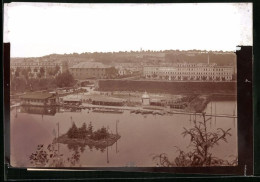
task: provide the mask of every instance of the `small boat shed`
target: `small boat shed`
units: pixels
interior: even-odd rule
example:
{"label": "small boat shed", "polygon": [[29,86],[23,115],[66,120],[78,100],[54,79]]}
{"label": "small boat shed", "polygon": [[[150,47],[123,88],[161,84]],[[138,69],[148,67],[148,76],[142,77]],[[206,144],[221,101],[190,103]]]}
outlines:
{"label": "small boat shed", "polygon": [[22,105],[26,105],[43,106],[51,106],[55,105],[59,102],[59,98],[57,94],[53,93],[47,93],[35,92],[25,93],[27,94],[20,96],[21,104]]}

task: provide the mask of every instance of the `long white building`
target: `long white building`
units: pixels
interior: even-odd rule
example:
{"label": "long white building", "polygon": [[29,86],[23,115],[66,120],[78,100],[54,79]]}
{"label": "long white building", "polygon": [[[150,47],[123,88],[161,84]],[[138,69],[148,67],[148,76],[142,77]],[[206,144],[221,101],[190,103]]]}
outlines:
{"label": "long white building", "polygon": [[216,64],[206,64],[198,63],[200,64],[188,63],[181,63],[169,67],[147,66],[143,67],[143,76],[147,79],[171,80],[182,81],[230,81],[233,79],[234,75],[234,67],[232,66],[219,66]]}

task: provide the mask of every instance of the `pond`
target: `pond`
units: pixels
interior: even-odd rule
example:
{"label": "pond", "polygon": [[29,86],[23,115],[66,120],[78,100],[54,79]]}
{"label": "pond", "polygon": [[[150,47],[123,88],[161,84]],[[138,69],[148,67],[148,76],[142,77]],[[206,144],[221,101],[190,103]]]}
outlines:
{"label": "pond", "polygon": [[[94,131],[104,126],[109,132],[114,133],[118,132],[121,137],[116,143],[102,150],[94,147],[85,146],[83,147],[75,147],[64,144],[58,144],[57,148],[61,154],[67,157],[77,153],[80,161],[75,166],[88,167],[122,167],[126,166],[147,167],[154,167],[157,163],[152,159],[155,154],[166,153],[172,161],[178,154],[176,147],[186,151],[192,150],[188,146],[190,143],[190,136],[183,137],[182,133],[186,127],[188,129],[193,126],[193,119],[202,121],[202,116],[196,115],[177,114],[167,115],[146,115],[130,113],[130,111],[125,110],[122,114],[112,113],[97,113],[87,109],[76,112],[60,112],[58,108],[51,110],[45,109],[43,113],[39,108],[26,109],[21,107],[11,111],[11,135],[10,139],[11,143],[11,165],[17,167],[35,167],[30,162],[29,158],[32,153],[36,151],[37,146],[41,144],[46,145],[50,144],[57,135],[61,135],[67,132],[74,121],[77,127],[81,127],[84,122],[88,125],[91,121]],[[228,159],[232,156],[238,156],[237,145],[237,119],[225,117],[208,117],[208,130],[214,131],[218,128],[222,128],[226,130],[231,128],[231,136],[226,138],[228,143],[222,142],[212,150],[213,155],[222,159]],[[205,112],[208,114],[218,114],[237,115],[236,110],[236,101],[213,101],[208,103]]]}

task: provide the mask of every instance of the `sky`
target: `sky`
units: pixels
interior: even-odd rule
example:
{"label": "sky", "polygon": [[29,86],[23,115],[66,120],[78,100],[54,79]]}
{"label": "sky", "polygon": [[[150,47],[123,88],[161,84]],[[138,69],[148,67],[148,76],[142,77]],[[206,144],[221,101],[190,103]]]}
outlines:
{"label": "sky", "polygon": [[252,45],[252,3],[220,3],[216,4],[210,3],[178,4],[71,4],[49,3],[10,3],[4,5],[4,42],[11,42],[11,57],[39,57],[51,54],[64,54],[90,52],[109,52],[126,51],[153,50],[190,50],[195,49],[199,50],[226,51],[235,51],[237,45]]}

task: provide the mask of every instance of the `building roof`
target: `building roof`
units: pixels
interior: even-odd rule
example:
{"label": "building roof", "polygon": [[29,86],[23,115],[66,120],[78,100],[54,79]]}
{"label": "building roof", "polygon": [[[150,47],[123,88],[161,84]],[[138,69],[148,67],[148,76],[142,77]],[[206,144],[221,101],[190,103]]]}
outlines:
{"label": "building roof", "polygon": [[75,65],[69,68],[75,69],[73,68],[109,68],[109,66],[103,64],[98,62],[82,62],[80,63]]}
{"label": "building roof", "polygon": [[50,93],[41,93],[33,92],[35,93],[31,92],[33,93],[28,93],[19,97],[22,99],[47,99],[52,97],[56,94]]}
{"label": "building roof", "polygon": [[123,102],[126,100],[124,99],[117,98],[107,97],[95,97],[91,99],[93,100],[91,101],[102,102],[113,102],[114,103]]}

